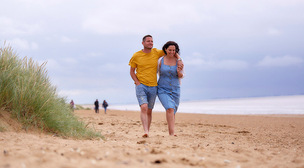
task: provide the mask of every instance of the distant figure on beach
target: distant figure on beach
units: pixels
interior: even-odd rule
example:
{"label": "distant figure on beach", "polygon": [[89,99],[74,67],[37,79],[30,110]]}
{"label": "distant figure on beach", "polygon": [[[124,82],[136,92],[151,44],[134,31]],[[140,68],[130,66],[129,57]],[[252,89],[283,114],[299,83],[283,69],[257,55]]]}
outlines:
{"label": "distant figure on beach", "polygon": [[71,100],[70,103],[70,107],[73,112],[74,112],[74,105],[75,105],[73,100]]}
{"label": "distant figure on beach", "polygon": [[177,136],[174,134],[175,116],[179,105],[180,97],[180,79],[183,78],[184,74],[183,67],[178,66],[177,63],[178,62],[176,57],[175,56],[177,52],[179,55],[179,47],[177,43],[173,41],[168,41],[162,48],[165,54],[165,56],[161,57],[158,62],[158,72],[159,76],[158,85],[158,97],[163,106],[166,110],[166,117],[168,125],[169,135],[172,135]]}
{"label": "distant figure on beach", "polygon": [[[143,49],[133,54],[133,55],[129,62],[130,68],[130,77],[134,80],[135,86],[136,94],[141,111],[140,116],[142,123],[144,131],[143,137],[145,138],[149,136],[149,132],[152,119],[152,109],[153,109],[157,93],[157,62],[159,58],[165,55],[164,51],[153,48],[153,39],[151,35],[145,35],[142,40]],[[178,66],[183,66],[182,61],[178,61]],[[178,60],[181,60],[177,54]],[[135,73],[136,70],[136,75]]]}
{"label": "distant figure on beach", "polygon": [[97,98],[96,101],[94,103],[95,108],[93,109],[95,109],[95,113],[99,113],[99,102]]}
{"label": "distant figure on beach", "polygon": [[106,114],[107,106],[108,108],[108,102],[107,104],[106,100],[104,100],[102,105],[104,109],[104,113]]}

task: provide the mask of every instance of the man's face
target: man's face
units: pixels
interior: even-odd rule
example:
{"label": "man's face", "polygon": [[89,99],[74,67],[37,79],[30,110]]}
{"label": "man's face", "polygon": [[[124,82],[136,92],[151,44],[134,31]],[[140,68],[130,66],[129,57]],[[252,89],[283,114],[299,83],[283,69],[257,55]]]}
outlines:
{"label": "man's face", "polygon": [[153,38],[151,37],[146,37],[144,41],[142,43],[144,47],[144,48],[148,49],[152,49],[153,47]]}

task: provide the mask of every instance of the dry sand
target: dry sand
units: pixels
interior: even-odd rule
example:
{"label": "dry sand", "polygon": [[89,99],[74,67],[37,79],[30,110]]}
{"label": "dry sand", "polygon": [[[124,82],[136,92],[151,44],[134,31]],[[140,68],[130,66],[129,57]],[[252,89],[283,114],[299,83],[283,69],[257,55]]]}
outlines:
{"label": "dry sand", "polygon": [[176,113],[176,138],[168,135],[165,113],[153,113],[153,119],[149,138],[142,138],[143,131],[138,112],[119,111],[109,110],[107,114],[95,114],[93,110],[83,110],[75,111],[76,115],[97,131],[101,132],[107,140],[80,140],[68,139],[34,131],[25,132],[20,125],[10,120],[6,113],[1,112],[0,121],[9,131],[0,132],[0,168],[12,168],[19,167],[23,168],[36,167],[60,167],[64,168],[75,167],[143,167],[172,167],[176,168],[193,167],[230,167],[234,168],[277,167],[287,168],[298,167],[304,167],[304,115],[279,115],[252,116],[218,115],[188,114]]}

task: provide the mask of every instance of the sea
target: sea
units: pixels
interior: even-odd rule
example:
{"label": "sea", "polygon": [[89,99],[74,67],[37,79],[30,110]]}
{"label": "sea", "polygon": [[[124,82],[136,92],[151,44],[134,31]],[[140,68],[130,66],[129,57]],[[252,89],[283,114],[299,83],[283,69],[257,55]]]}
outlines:
{"label": "sea", "polygon": [[[299,115],[304,114],[304,95],[295,95],[291,96],[285,96],[263,97],[246,98],[224,99],[209,100],[195,101],[181,101],[177,113],[187,113],[210,114],[217,114],[221,115],[225,114],[240,115],[250,115],[285,114],[295,114]],[[109,106],[109,109],[119,110],[134,111],[140,111],[140,108],[138,104],[126,104],[124,105],[117,105]],[[166,112],[160,102],[157,102],[154,107],[153,112]]]}

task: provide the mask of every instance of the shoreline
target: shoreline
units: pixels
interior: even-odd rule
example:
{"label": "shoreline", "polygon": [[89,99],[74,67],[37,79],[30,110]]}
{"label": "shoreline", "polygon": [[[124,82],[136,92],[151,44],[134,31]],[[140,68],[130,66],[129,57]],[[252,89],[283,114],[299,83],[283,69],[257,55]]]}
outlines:
{"label": "shoreline", "polygon": [[[177,112],[176,115],[195,115],[212,116],[246,116],[250,117],[252,116],[270,117],[291,117],[300,118],[304,118],[304,114],[213,114],[195,113],[181,112]],[[131,110],[124,110],[108,109],[108,110],[121,112],[125,112],[138,113],[139,116],[140,112],[141,111]],[[153,109],[152,114],[152,115],[156,113],[160,113],[164,115],[165,116],[166,111],[154,111]],[[101,110],[100,108],[100,112],[103,112],[102,108]]]}
{"label": "shoreline", "polygon": [[[304,95],[298,95],[294,96],[286,96],[266,97],[244,98],[230,99],[210,100],[198,101],[194,101],[180,102],[180,105],[176,113],[185,113],[212,114],[235,115],[250,115],[261,114],[265,115],[270,114],[284,114],[282,115],[295,114],[304,115]],[[131,111],[139,111],[140,109],[138,104],[128,104],[124,105],[109,105],[108,109],[116,110]],[[156,102],[153,111],[156,112],[166,112],[160,102]],[[93,108],[93,105],[82,105],[85,107]]]}

